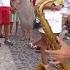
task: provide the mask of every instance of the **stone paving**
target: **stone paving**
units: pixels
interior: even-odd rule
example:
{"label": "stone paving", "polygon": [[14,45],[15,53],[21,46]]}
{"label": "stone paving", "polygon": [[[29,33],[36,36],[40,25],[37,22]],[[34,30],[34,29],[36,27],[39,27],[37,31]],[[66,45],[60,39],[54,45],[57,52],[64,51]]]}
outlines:
{"label": "stone paving", "polygon": [[3,43],[4,41],[5,40],[1,38],[0,41],[1,45],[0,50],[0,70],[34,70],[34,66],[38,63],[40,58],[39,57],[39,53],[36,53],[34,49],[32,49],[27,45],[27,41],[26,40],[22,41],[21,38],[22,40],[22,34],[19,33],[20,32],[22,31],[19,31],[20,29],[18,31],[18,33],[17,35],[13,34],[15,35],[12,35],[11,40],[13,41],[14,45],[15,46],[8,46]]}
{"label": "stone paving", "polygon": [[[12,42],[13,40],[14,46],[8,46],[3,43],[4,41],[5,40],[1,38],[0,41],[1,45],[0,50],[0,70],[34,70],[34,66],[38,63],[39,63],[40,57],[40,53],[36,53],[35,50],[36,49],[31,49],[27,44],[27,40],[23,40],[23,41],[21,40],[25,38],[22,37],[22,33],[20,29],[20,27],[16,36],[14,32],[12,36],[11,37]],[[41,36],[39,34],[35,29],[34,33],[37,34],[33,37],[37,37],[37,38]],[[67,40],[69,43],[70,41],[69,39],[69,41]]]}

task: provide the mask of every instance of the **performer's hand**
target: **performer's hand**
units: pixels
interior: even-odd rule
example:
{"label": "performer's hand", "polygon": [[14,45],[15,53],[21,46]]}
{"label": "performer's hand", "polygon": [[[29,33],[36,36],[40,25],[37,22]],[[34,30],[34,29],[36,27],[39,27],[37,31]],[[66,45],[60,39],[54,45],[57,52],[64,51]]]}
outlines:
{"label": "performer's hand", "polygon": [[46,50],[46,54],[47,52],[50,56],[51,54],[51,56],[55,61],[51,63],[58,63],[64,61],[64,60],[69,58],[70,60],[70,46],[69,46],[64,42],[60,39],[58,38],[59,43],[60,41],[61,49],[57,50]]}

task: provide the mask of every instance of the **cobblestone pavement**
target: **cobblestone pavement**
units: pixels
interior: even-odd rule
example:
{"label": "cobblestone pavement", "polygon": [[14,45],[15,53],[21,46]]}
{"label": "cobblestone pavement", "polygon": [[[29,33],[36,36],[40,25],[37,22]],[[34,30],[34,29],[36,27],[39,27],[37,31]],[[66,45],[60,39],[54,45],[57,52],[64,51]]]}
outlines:
{"label": "cobblestone pavement", "polygon": [[[0,43],[2,43],[0,49],[0,70],[34,70],[34,67],[38,62],[39,64],[40,54],[35,52],[35,50],[30,48],[27,44],[27,41],[25,40],[22,41],[22,39],[25,39],[23,38],[21,33],[22,33],[20,29],[19,28],[18,33],[16,36],[15,33],[12,35],[11,40],[13,41],[14,45],[15,46],[8,46],[3,43],[4,41],[4,39],[0,39]],[[34,34],[36,32],[35,30]],[[37,35],[36,37],[38,38]],[[70,42],[69,40],[68,42]]]}
{"label": "cobblestone pavement", "polygon": [[1,45],[0,50],[0,70],[34,70],[34,66],[39,62],[39,53],[36,53],[34,49],[32,49],[27,45],[27,41],[26,40],[22,41],[22,35],[21,33],[20,35],[21,31],[19,28],[18,33],[19,34],[15,35],[16,34],[12,35],[11,40],[13,41],[14,45],[15,46],[8,46],[3,43],[4,41],[5,40],[1,38],[0,41]]}
{"label": "cobblestone pavement", "polygon": [[0,70],[33,70],[34,66],[38,61],[38,57],[39,55],[34,52],[35,51],[29,48],[25,45],[21,43],[22,45],[19,44],[19,41],[17,45],[16,44],[13,46],[7,46],[3,44],[1,45],[0,50]]}

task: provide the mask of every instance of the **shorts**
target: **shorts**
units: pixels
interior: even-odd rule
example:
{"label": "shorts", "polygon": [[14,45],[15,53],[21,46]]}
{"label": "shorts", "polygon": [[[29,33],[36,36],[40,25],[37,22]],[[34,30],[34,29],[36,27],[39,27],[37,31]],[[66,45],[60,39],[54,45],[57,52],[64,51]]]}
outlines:
{"label": "shorts", "polygon": [[0,24],[3,25],[9,25],[10,23],[10,21],[11,17],[10,19],[11,14],[10,7],[0,7]]}
{"label": "shorts", "polygon": [[19,22],[19,18],[16,12],[14,13],[12,13],[11,18],[11,22],[16,22],[14,23]]}

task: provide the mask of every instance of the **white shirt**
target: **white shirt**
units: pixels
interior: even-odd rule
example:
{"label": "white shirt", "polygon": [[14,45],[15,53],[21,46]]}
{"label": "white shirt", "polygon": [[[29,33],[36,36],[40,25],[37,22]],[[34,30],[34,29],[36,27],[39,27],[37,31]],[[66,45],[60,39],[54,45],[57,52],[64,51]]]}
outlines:
{"label": "white shirt", "polygon": [[0,0],[0,6],[6,6],[10,7],[10,0]]}
{"label": "white shirt", "polygon": [[64,7],[62,8],[62,12],[66,18],[69,14],[70,16],[70,0],[64,0]]}
{"label": "white shirt", "polygon": [[62,30],[62,16],[61,11],[54,11],[48,10],[44,10],[44,15],[46,20],[47,19],[51,28],[53,32],[54,33],[60,33]]}

